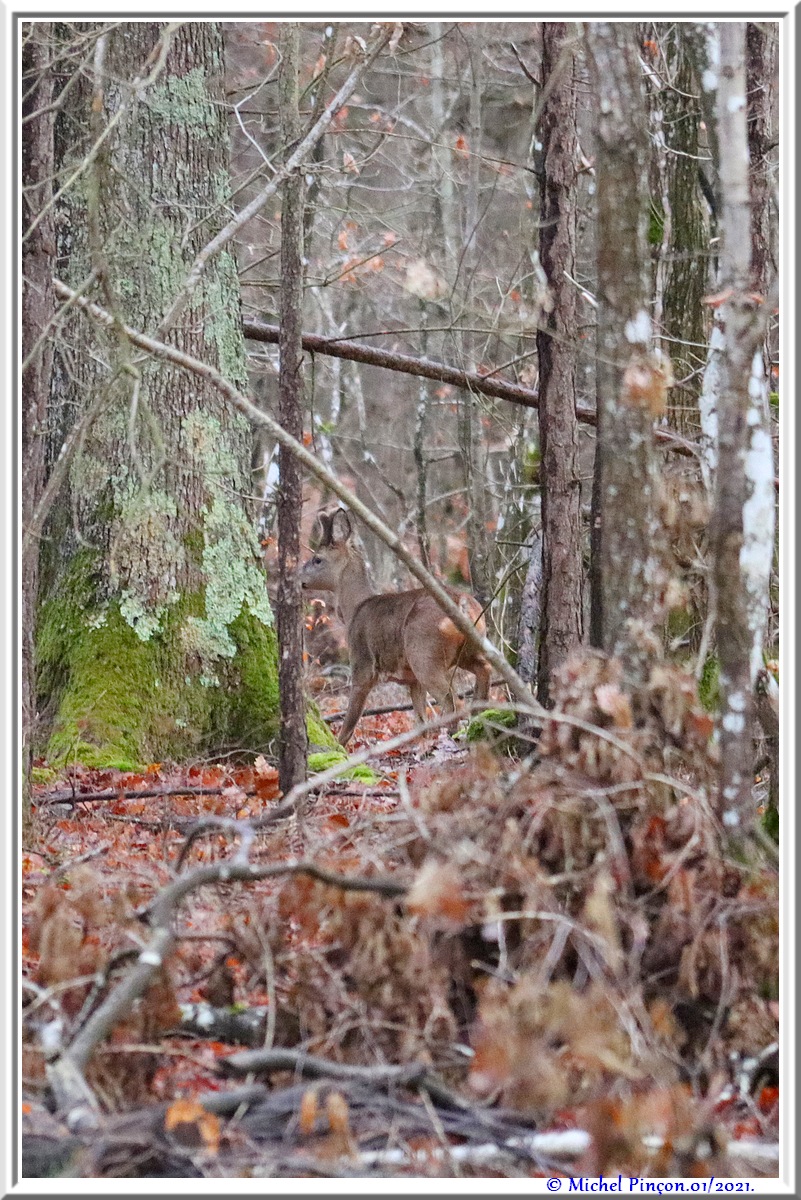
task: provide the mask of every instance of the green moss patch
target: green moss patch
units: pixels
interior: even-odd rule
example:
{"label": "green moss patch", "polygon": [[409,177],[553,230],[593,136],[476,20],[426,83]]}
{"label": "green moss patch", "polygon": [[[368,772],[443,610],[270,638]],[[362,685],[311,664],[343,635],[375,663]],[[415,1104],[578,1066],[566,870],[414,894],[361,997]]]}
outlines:
{"label": "green moss patch", "polygon": [[465,740],[469,743],[482,741],[497,745],[512,746],[513,740],[507,732],[514,729],[516,724],[516,714],[512,711],[500,709],[487,709],[471,719],[468,724],[464,734]]}
{"label": "green moss patch", "polygon": [[720,664],[717,655],[709,655],[705,660],[698,688],[700,702],[707,712],[717,712],[720,704]]}
{"label": "green moss patch", "polygon": [[[347,756],[342,750],[329,752],[315,753],[309,755],[308,760],[309,771],[313,774],[321,773],[347,760]],[[371,768],[361,764],[342,772],[342,779],[354,779],[373,784],[378,783],[379,777]]]}
{"label": "green moss patch", "polygon": [[244,607],[229,627],[234,656],[211,664],[188,647],[184,634],[188,624],[205,614],[204,594],[184,595],[166,614],[158,631],[144,641],[124,618],[117,600],[102,605],[95,597],[94,556],[82,553],[76,557],[61,587],[41,609],[37,645],[39,690],[56,713],[45,757],[55,765],[77,760],[89,766],[133,770],[149,762],[211,752],[234,745],[264,750],[276,736],[278,717],[277,656],[275,630]]}

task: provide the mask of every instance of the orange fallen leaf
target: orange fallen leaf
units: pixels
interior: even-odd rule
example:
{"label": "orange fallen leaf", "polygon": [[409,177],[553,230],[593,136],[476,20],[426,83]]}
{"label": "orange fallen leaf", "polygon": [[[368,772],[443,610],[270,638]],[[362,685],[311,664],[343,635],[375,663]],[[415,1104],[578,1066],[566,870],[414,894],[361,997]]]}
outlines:
{"label": "orange fallen leaf", "polygon": [[165,1129],[174,1139],[184,1146],[201,1148],[212,1155],[218,1154],[220,1137],[220,1124],[217,1116],[209,1112],[198,1102],[190,1098],[180,1098],[170,1105],[165,1115]]}

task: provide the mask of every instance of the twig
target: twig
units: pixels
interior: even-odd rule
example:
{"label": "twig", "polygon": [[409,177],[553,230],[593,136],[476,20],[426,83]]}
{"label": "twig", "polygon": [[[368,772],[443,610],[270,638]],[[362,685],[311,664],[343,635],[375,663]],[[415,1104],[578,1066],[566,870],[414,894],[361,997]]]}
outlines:
{"label": "twig", "polygon": [[106,842],[87,851],[73,859],[56,867],[49,876],[49,882],[52,882],[77,867],[102,855],[111,848],[111,843]]}

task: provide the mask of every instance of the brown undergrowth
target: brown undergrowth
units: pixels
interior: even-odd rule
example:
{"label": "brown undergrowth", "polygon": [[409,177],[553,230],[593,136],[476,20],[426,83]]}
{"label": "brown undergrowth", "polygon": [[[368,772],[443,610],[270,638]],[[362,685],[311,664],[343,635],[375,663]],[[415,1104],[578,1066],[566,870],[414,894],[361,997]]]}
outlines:
{"label": "brown undergrowth", "polygon": [[[178,999],[265,1006],[272,1015],[261,1041],[356,1065],[426,1063],[467,1102],[515,1110],[541,1127],[561,1121],[608,1132],[607,1107],[612,1105],[635,1166],[642,1133],[707,1128],[711,1098],[722,1095],[734,1062],[759,1052],[778,1037],[778,883],[775,865],[755,847],[750,857],[734,855],[716,817],[716,765],[711,720],[698,703],[694,682],[672,666],[658,665],[641,688],[625,690],[617,662],[586,651],[565,664],[554,683],[554,710],[527,760],[503,758],[481,743],[464,752],[417,761],[384,759],[385,783],[379,788],[350,783],[315,798],[303,823],[303,858],[339,874],[404,884],[405,894],[343,888],[302,874],[249,883],[220,882],[190,895],[175,912],[178,945],[157,984],[114,1032],[118,1055],[96,1054],[88,1079],[109,1108],[216,1088],[214,1059],[228,1050],[194,1043],[195,1071],[168,1075],[159,1054],[126,1056],[130,1042],[154,1044],[176,1026]],[[185,837],[172,821],[153,831],[124,829],[133,851],[146,843],[152,864],[134,878],[102,861],[29,889],[25,916],[29,976],[73,1022],[102,983],[67,986],[72,978],[105,971],[120,951],[142,942],[141,908],[167,883]],[[298,827],[287,821],[263,830],[248,852],[253,864],[282,863],[297,854]],[[232,858],[231,834],[193,842],[181,871]],[[215,811],[245,822],[263,810],[233,784],[217,798]],[[627,1151],[599,1134],[593,1141],[596,1168],[625,1160]],[[27,1027],[32,1047],[41,1021]],[[110,976],[125,969],[124,952]]]}

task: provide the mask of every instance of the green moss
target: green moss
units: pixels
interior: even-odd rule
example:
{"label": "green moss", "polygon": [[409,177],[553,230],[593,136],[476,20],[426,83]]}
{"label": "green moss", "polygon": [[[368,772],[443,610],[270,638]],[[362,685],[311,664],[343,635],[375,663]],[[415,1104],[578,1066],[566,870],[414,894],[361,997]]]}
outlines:
{"label": "green moss", "polygon": [[229,672],[229,686],[219,698],[219,710],[215,723],[228,744],[263,750],[279,733],[279,707],[277,641],[275,629],[245,607],[230,625],[230,633],[235,649],[235,657]]}
{"label": "green moss", "polygon": [[195,566],[201,566],[204,544],[204,538],[202,529],[198,529],[189,530],[184,536],[184,551],[188,562]]}
{"label": "green moss", "polygon": [[58,773],[53,768],[45,767],[33,767],[31,770],[31,782],[35,785],[45,785],[51,783],[56,778]]}
{"label": "green moss", "polygon": [[521,457],[521,482],[529,485],[537,484],[539,480],[541,459],[541,451],[538,442],[531,441],[526,444]]}
{"label": "green moss", "polygon": [[698,689],[700,701],[706,711],[713,712],[718,711],[720,700],[720,663],[716,655],[709,655],[705,661]]}
{"label": "green moss", "polygon": [[328,726],[322,719],[317,706],[313,701],[309,701],[306,719],[306,728],[309,747],[326,747],[330,749],[338,748],[339,744]]}
{"label": "green moss", "polygon": [[69,682],[63,693],[48,749],[48,759],[55,763],[77,760],[89,766],[131,769],[141,762],[152,758],[144,734],[157,701],[157,676],[154,642],[141,642],[116,605],[110,608],[102,625],[93,629],[84,627],[69,630],[65,645],[69,666]]}
{"label": "green moss", "polygon": [[[308,758],[309,771],[313,774],[324,772],[347,759],[347,754],[340,749],[327,752],[310,754]],[[361,764],[342,772],[342,779],[357,779],[369,783],[377,783],[379,778],[373,770],[364,764]]]}
{"label": "green moss", "polygon": [[509,731],[515,728],[517,718],[515,713],[507,710],[487,709],[470,720],[464,734],[465,740],[469,743],[484,741],[497,746],[511,749],[515,740],[510,737]]}
{"label": "green moss", "polygon": [[58,591],[41,609],[37,645],[38,691],[56,712],[46,757],[55,764],[76,760],[91,766],[133,769],[148,762],[213,751],[233,743],[264,748],[277,733],[278,707],[276,642],[274,629],[244,607],[229,626],[234,648],[233,660],[217,663],[218,679],[210,678],[208,663],[187,650],[184,631],[205,612],[205,593],[185,595],[168,611],[157,634],[143,641],[125,618],[119,602],[99,603],[95,595],[95,556],[86,550],[76,556]]}
{"label": "green moss", "polygon": [[650,246],[661,246],[664,235],[665,218],[664,211],[661,204],[656,202],[652,199],[650,204],[649,215],[648,240]]}
{"label": "green moss", "polygon": [[669,611],[666,622],[666,629],[667,635],[671,642],[679,643],[687,638],[696,623],[697,617],[689,606],[680,606]]}

